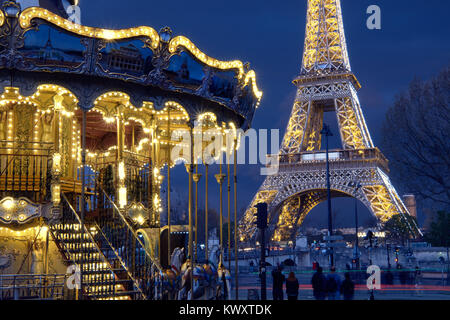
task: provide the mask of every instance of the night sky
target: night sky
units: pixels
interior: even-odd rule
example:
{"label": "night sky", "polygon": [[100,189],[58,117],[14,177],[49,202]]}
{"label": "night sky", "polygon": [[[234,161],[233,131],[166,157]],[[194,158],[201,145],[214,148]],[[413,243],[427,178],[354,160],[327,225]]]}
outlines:
{"label": "night sky", "polygon": [[[171,27],[175,35],[186,35],[206,54],[224,60],[238,59],[250,62],[257,75],[258,85],[265,95],[253,121],[253,128],[281,129],[281,139],[287,124],[296,90],[291,81],[297,76],[300,70],[305,29],[306,0],[272,1],[238,0],[217,1],[205,0],[173,0],[169,1],[131,0],[97,0],[93,1],[81,0],[82,23],[86,25],[111,28],[122,28],[147,24],[158,30],[165,26]],[[352,69],[363,87],[359,92],[360,101],[375,145],[379,145],[381,140],[380,131],[386,110],[392,104],[396,94],[406,89],[410,81],[415,77],[427,79],[435,75],[445,66],[450,65],[449,19],[450,1],[439,0],[341,0],[344,24]],[[259,174],[260,165],[240,166],[238,206],[241,210],[247,206],[264,179]],[[370,30],[366,29],[367,7],[373,4],[380,6],[382,11],[382,30]],[[186,173],[183,167],[176,170],[177,191],[185,190]],[[211,206],[218,207],[217,185],[211,175]],[[346,207],[350,202],[338,200],[340,221],[347,221]],[[339,147],[337,128],[331,124],[336,134],[332,146]],[[325,211],[325,207],[320,206],[311,214],[319,216]]]}

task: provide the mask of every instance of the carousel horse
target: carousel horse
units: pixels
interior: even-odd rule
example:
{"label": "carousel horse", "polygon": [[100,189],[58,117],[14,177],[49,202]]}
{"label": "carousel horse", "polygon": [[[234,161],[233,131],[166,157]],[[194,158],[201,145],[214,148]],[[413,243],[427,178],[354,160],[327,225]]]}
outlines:
{"label": "carousel horse", "polygon": [[230,271],[226,268],[225,267],[221,260],[219,264],[218,271],[217,270],[218,276],[218,282],[219,284],[217,294],[217,300],[231,300],[231,281],[232,283],[231,275]]}
{"label": "carousel horse", "polygon": [[171,268],[169,269],[157,271],[155,277],[155,293],[154,295],[156,300],[171,300],[176,299],[179,290],[180,280],[180,275],[182,264],[184,260],[184,249],[179,248],[175,248],[172,254],[171,259]]}
{"label": "carousel horse", "polygon": [[[208,263],[203,264],[198,264],[194,265],[193,274],[193,280],[192,280],[194,296],[193,297],[194,300],[211,300],[215,299],[216,295],[217,287],[217,272],[214,266]],[[191,272],[190,259],[188,259],[182,268],[182,278],[179,294],[179,300],[191,300]]]}
{"label": "carousel horse", "polygon": [[[203,264],[195,264],[193,272],[193,300],[210,300],[219,299],[224,300],[230,298],[230,291],[231,279],[229,271],[220,263],[221,259],[220,250],[218,247],[214,247],[211,251],[210,260]],[[190,288],[191,284],[190,260],[187,260],[181,269],[182,278],[181,287],[179,294],[179,300],[190,300],[191,292]],[[219,263],[219,271],[215,266]]]}
{"label": "carousel horse", "polygon": [[216,298],[218,300],[231,300],[231,274],[229,270],[225,266],[223,262],[223,251],[218,247],[213,247],[215,248],[211,251],[210,260],[214,262],[218,266],[217,271],[218,285],[217,283]]}

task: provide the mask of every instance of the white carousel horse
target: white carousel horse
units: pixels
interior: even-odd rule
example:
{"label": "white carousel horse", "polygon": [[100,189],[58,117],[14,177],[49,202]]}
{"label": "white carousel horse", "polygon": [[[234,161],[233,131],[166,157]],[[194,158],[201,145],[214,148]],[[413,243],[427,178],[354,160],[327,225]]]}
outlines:
{"label": "white carousel horse", "polygon": [[[212,300],[216,298],[217,288],[218,285],[217,280],[217,272],[214,266],[210,264],[198,264],[194,266],[193,275],[193,280],[192,282],[193,286],[194,300]],[[191,296],[191,273],[190,260],[188,259],[182,268],[182,277],[181,288],[179,292],[179,300],[190,300]]]}
{"label": "white carousel horse", "polygon": [[223,262],[223,251],[216,245],[211,252],[210,256],[210,260],[216,265],[218,265],[217,272],[218,283],[217,292],[217,300],[231,300],[231,274],[229,270],[225,266]]}
{"label": "white carousel horse", "polygon": [[155,278],[155,290],[154,297],[156,300],[165,299],[175,299],[179,290],[180,284],[180,276],[182,264],[184,260],[184,249],[179,248],[175,248],[172,254],[171,259],[171,265],[170,269],[156,271]]}
{"label": "white carousel horse", "polygon": [[[194,300],[210,300],[219,299],[221,300],[230,299],[231,285],[231,279],[230,272],[220,263],[221,259],[220,250],[218,247],[214,247],[211,251],[209,262],[204,264],[198,264],[194,266],[193,275],[193,288]],[[191,283],[190,260],[187,260],[181,269],[182,279],[181,288],[179,294],[179,300],[190,299],[191,293],[190,287]],[[219,263],[219,270],[215,268]]]}
{"label": "white carousel horse", "polygon": [[230,271],[226,268],[225,267],[222,261],[219,265],[218,270],[218,281],[219,285],[217,295],[217,299],[220,300],[231,300],[231,275]]}

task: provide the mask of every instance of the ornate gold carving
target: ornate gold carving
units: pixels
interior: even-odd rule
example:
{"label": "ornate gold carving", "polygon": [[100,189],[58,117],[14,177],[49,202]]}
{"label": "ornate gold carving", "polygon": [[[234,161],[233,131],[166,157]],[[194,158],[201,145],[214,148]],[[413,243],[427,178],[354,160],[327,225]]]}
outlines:
{"label": "ornate gold carving", "polygon": [[0,201],[0,222],[7,224],[17,223],[20,224],[25,224],[41,216],[41,211],[39,205],[32,202],[26,198],[15,199],[11,197],[6,197]]}

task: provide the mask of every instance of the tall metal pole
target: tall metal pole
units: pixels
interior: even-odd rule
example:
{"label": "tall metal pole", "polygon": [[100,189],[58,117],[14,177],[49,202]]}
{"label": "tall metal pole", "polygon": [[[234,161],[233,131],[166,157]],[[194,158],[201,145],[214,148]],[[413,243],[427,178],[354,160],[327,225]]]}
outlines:
{"label": "tall metal pole", "polygon": [[260,229],[261,239],[261,270],[260,274],[261,280],[261,298],[262,302],[267,300],[266,279],[266,266],[265,255],[266,257],[265,250],[266,245],[265,242],[265,233],[266,229]]}
{"label": "tall metal pole", "polygon": [[261,291],[261,300],[267,300],[266,287],[266,268],[265,255],[266,257],[265,250],[266,246],[265,241],[265,232],[267,228],[267,203],[260,203],[255,206],[257,209],[257,228],[259,229],[260,235],[261,240],[260,241],[261,250],[260,259],[260,269]]}
{"label": "tall metal pole", "polygon": [[167,257],[168,265],[169,270],[171,267],[171,191],[171,166],[170,143],[171,139],[170,128],[170,107],[168,107],[168,122],[167,127],[168,133],[167,156],[168,157],[167,164],[168,165],[167,170],[167,204],[168,226],[168,234],[167,238],[168,254],[168,259]]}
{"label": "tall metal pole", "polygon": [[154,219],[154,207],[152,199],[153,192],[153,180],[154,172],[153,174],[154,166],[154,150],[153,152],[154,144],[154,134],[153,136],[154,128],[154,121],[152,117],[152,128],[150,134],[150,151],[149,149],[150,154],[148,159],[149,163],[149,167],[148,182],[147,194],[149,215],[148,217],[150,222],[150,225],[153,226],[155,222]]}
{"label": "tall metal pole", "polygon": [[447,284],[450,284],[450,256],[448,244],[447,245],[446,249],[447,255],[447,279],[446,277],[447,281]]}
{"label": "tall metal pole", "polygon": [[197,254],[198,256],[198,184],[202,175],[198,173],[198,164],[195,164],[195,169],[196,173],[193,176],[193,177],[195,184],[195,240],[194,255],[194,259],[197,264],[198,259]]}
{"label": "tall metal pole", "polygon": [[[330,130],[328,125],[324,124],[323,127],[321,134],[325,136],[326,144],[326,172],[327,188],[328,210],[328,235],[329,237],[333,236],[332,212],[331,199],[331,185],[330,178],[329,155],[329,143],[328,138],[333,135],[332,134]],[[333,248],[334,247],[330,246],[330,266],[333,267],[334,265],[334,257]],[[331,245],[331,239],[329,242],[330,242]]]}
{"label": "tall metal pole", "polygon": [[208,172],[209,166],[206,162],[205,165],[205,260],[209,262],[208,249],[208,202]]}
{"label": "tall metal pole", "polygon": [[227,154],[227,207],[228,213],[227,211],[228,217],[228,231],[227,229],[228,235],[227,253],[229,265],[228,269],[231,270],[231,215],[230,200],[231,192],[230,171],[230,167],[229,158]]}
{"label": "tall metal pole", "polygon": [[[82,150],[81,154],[82,158],[82,178],[81,201],[81,233],[83,234],[84,227],[85,221],[85,203],[86,201],[85,196],[86,182],[85,184],[86,170],[86,121],[87,121],[86,117],[87,111],[83,109],[82,118]],[[80,269],[80,295],[79,293],[80,300],[83,300],[83,292],[84,288],[83,279],[83,263]],[[83,256],[82,261],[86,258],[84,252],[85,254],[84,247],[84,236],[81,236],[80,243],[81,241],[81,246],[83,254],[81,255]]]}
{"label": "tall metal pole", "polygon": [[[355,253],[356,269],[359,270],[360,263],[359,258],[359,245],[358,230],[359,226],[358,219],[358,209],[357,205],[358,203],[358,199],[355,197],[355,244]],[[361,187],[362,186],[358,183],[360,182],[355,182],[355,194],[358,192]]]}
{"label": "tall metal pole", "polygon": [[234,143],[234,164],[233,162],[234,168],[234,238],[235,260],[235,288],[236,292],[235,297],[236,300],[239,300],[239,295],[238,268],[238,237],[237,214],[237,138],[235,138]]}
{"label": "tall metal pole", "polygon": [[357,200],[355,197],[355,253],[356,269],[359,270],[359,247],[358,230],[359,226],[358,221],[358,215],[357,204]]}
{"label": "tall metal pole", "polygon": [[[49,273],[48,275],[49,269],[49,231],[47,228],[47,231],[45,235],[45,242],[44,261],[44,265],[45,281],[44,279],[45,286],[47,286],[49,282]],[[48,293],[47,290],[44,290],[44,298],[48,298],[47,293]]]}
{"label": "tall metal pole", "polygon": [[385,242],[387,257],[388,268],[389,270],[391,269],[390,256],[390,245],[386,243],[386,240]]}
{"label": "tall metal pole", "polygon": [[219,209],[220,213],[219,217],[220,223],[219,221],[220,235],[220,252],[221,252],[219,265],[223,264],[222,263],[223,255],[223,172],[222,163],[223,155],[221,155],[220,163],[219,166],[220,176],[218,180],[219,185],[220,185],[219,189],[220,195],[219,203],[220,207]]}
{"label": "tall metal pole", "polygon": [[190,276],[191,282],[191,300],[195,299],[194,298],[193,283],[193,270],[194,266],[193,261],[193,220],[193,207],[192,209],[193,201],[193,191],[192,193],[193,185],[192,186],[193,178],[194,163],[193,144],[194,144],[193,137],[193,127],[191,124],[190,129],[190,152],[189,175],[189,210],[188,208],[189,216],[189,241],[188,248],[190,263],[190,268],[191,272]]}

